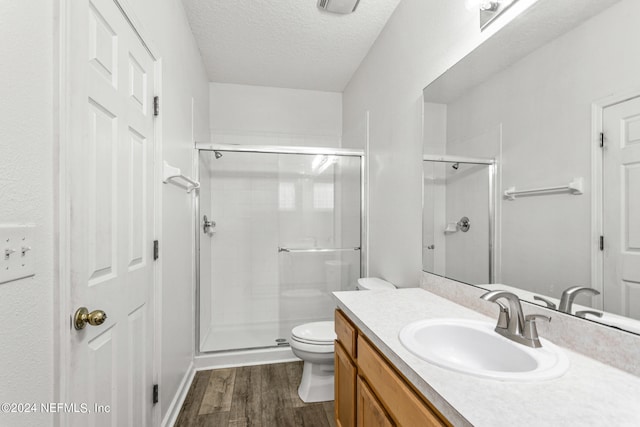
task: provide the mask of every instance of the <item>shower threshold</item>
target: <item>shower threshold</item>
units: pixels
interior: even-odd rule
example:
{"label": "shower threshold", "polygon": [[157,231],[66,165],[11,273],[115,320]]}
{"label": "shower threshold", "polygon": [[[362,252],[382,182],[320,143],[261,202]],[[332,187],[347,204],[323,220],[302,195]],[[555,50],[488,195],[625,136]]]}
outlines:
{"label": "shower threshold", "polygon": [[237,325],[211,325],[209,331],[201,342],[200,352],[214,352],[288,346],[291,330],[294,326],[310,322],[331,320],[331,318],[325,317],[324,318],[304,319],[298,319],[286,321],[275,321]]}

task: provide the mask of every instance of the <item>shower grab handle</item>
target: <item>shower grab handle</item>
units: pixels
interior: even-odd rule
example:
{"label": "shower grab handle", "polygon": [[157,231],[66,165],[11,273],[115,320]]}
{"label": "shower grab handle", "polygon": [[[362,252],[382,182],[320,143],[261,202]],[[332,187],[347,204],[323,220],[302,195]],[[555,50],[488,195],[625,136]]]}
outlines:
{"label": "shower grab handle", "polygon": [[291,253],[302,253],[325,252],[333,252],[354,251],[358,251],[362,249],[360,247],[350,248],[315,248],[299,249],[295,249],[283,247],[278,247],[278,253],[284,252]]}

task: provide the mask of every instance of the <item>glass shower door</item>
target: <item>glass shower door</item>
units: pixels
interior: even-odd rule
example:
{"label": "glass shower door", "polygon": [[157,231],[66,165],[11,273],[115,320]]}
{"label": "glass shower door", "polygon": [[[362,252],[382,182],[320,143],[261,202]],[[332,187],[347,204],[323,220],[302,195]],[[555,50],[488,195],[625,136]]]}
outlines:
{"label": "glass shower door", "polygon": [[491,190],[493,169],[490,164],[432,161],[423,161],[423,270],[467,283],[478,284],[491,283],[492,279],[492,232],[491,225],[493,221],[491,212],[492,196]]}
{"label": "glass shower door", "polygon": [[360,157],[299,154],[254,153],[227,151],[222,152],[200,151],[201,182],[207,180],[200,195],[200,217],[206,216],[217,224],[212,232],[200,235],[200,351],[216,351],[267,347],[286,345],[292,327],[300,323],[332,319],[332,291],[353,289],[360,274],[360,238],[361,206]]}

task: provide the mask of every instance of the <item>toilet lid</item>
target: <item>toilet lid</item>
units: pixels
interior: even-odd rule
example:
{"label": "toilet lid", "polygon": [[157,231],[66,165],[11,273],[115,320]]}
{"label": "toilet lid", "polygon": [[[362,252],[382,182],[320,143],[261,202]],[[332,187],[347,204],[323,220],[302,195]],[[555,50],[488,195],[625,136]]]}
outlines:
{"label": "toilet lid", "polygon": [[386,281],[379,278],[375,278],[362,278],[358,279],[358,289],[363,290],[396,289],[394,285]]}
{"label": "toilet lid", "polygon": [[309,323],[297,326],[292,329],[292,338],[303,342],[314,343],[332,343],[336,339],[336,335],[334,331],[334,321],[324,321],[322,322],[317,322]]}

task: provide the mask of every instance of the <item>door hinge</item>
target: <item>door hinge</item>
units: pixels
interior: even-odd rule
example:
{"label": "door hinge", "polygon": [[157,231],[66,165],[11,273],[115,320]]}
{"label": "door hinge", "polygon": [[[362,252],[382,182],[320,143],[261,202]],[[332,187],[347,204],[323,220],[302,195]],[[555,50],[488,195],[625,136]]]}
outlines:
{"label": "door hinge", "polygon": [[604,236],[601,235],[599,241],[599,249],[602,251],[604,251]]}
{"label": "door hinge", "polygon": [[159,96],[154,96],[153,101],[153,106],[154,116],[159,116],[159,111],[160,107],[159,102]]}
{"label": "door hinge", "polygon": [[601,148],[604,147],[604,134],[602,131],[600,134],[600,146]]}
{"label": "door hinge", "polygon": [[158,384],[154,384],[153,386],[152,401],[154,405],[158,403],[159,401],[159,388]]}
{"label": "door hinge", "polygon": [[159,242],[158,240],[154,240],[153,245],[153,257],[154,261],[158,259],[159,257]]}

